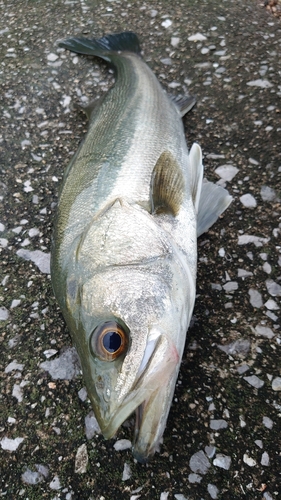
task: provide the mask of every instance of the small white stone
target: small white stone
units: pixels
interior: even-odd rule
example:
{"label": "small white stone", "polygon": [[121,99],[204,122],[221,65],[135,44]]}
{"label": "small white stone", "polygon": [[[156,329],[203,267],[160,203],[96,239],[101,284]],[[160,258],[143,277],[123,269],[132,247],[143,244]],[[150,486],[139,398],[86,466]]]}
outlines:
{"label": "small white stone", "polygon": [[274,336],[274,334],[272,330],[268,327],[266,327],[262,325],[257,325],[255,328],[255,330],[256,334],[267,338],[270,339],[272,339]]}
{"label": "small white stone", "polygon": [[47,359],[48,359],[56,354],[57,354],[58,351],[55,349],[48,349],[43,352],[43,353]]}
{"label": "small white stone", "polygon": [[176,37],[172,37],[171,40],[171,44],[173,47],[177,47],[180,41],[180,38]]}
{"label": "small white stone", "polygon": [[230,470],[229,469],[231,465],[231,457],[223,454],[217,454],[215,459],[213,460],[213,464],[218,467],[226,470]]}
{"label": "small white stone", "polygon": [[10,309],[12,309],[16,307],[21,304],[21,300],[19,299],[14,299],[11,304]]}
{"label": "small white stone", "polygon": [[247,193],[248,194],[245,194],[240,197],[240,201],[243,205],[244,206],[248,208],[253,208],[257,206],[257,203],[255,199],[251,194]]}
{"label": "small white stone", "polygon": [[230,292],[234,291],[238,289],[238,282],[232,281],[231,281],[227,282],[227,283],[223,285],[223,287],[226,292]]}
{"label": "small white stone", "polygon": [[244,234],[238,236],[238,245],[242,245],[250,243],[255,243],[253,244],[257,247],[261,247],[264,243],[265,245],[269,240],[269,238],[264,238],[252,235]]}
{"label": "small white stone", "polygon": [[250,457],[246,454],[243,455],[243,460],[248,466],[253,467],[258,463],[254,460],[254,459]]}
{"label": "small white stone", "polygon": [[198,42],[199,41],[203,41],[207,40],[207,37],[204,35],[200,33],[196,33],[196,34],[189,36],[188,39],[190,41]]}
{"label": "small white stone", "polygon": [[58,476],[56,474],[49,485],[50,488],[54,490],[59,490],[61,487],[60,481]]}
{"label": "small white stone", "polygon": [[1,307],[0,308],[0,321],[6,321],[9,317],[9,311],[3,306]]}
{"label": "small white stone", "polygon": [[23,442],[24,438],[22,438],[18,437],[14,439],[11,439],[7,437],[3,437],[0,442],[1,446],[3,450],[12,451],[16,451],[20,444]]}
{"label": "small white stone", "polygon": [[236,167],[230,164],[225,164],[227,165],[223,165],[215,169],[215,173],[222,179],[225,181],[231,181],[236,175],[239,171],[240,170]]}
{"label": "small white stone", "polygon": [[261,308],[263,305],[262,295],[257,290],[253,289],[249,289],[248,294],[249,292],[250,299],[250,303],[253,307],[257,308]]}
{"label": "small white stone", "polygon": [[120,451],[124,450],[129,449],[132,447],[132,444],[130,440],[125,439],[121,439],[117,441],[116,441],[114,445],[113,446],[116,451]]}
{"label": "small white stone", "polygon": [[188,478],[189,482],[193,484],[196,483],[200,483],[202,479],[202,477],[198,474],[194,473],[190,473],[192,474],[189,474]]}
{"label": "small white stone", "polygon": [[281,296],[281,286],[275,282],[271,279],[267,279],[269,280],[266,280],[266,285],[268,292],[271,296]]}
{"label": "small white stone", "polygon": [[255,440],[255,444],[261,449],[263,448],[263,444],[262,440]]}
{"label": "small white stone", "polygon": [[168,28],[172,25],[172,21],[169,19],[164,19],[166,20],[162,22],[161,25],[165,28],[167,29]]}
{"label": "small white stone", "polygon": [[238,271],[238,277],[242,277],[243,278],[248,277],[253,275],[253,273],[249,271],[239,268]]}
{"label": "small white stone", "polygon": [[264,385],[264,381],[263,381],[256,376],[257,375],[251,375],[253,376],[243,377],[244,380],[252,386],[258,389],[260,388]]}
{"label": "small white stone", "polygon": [[15,360],[10,363],[9,363],[5,369],[5,373],[9,373],[13,371],[22,371],[24,367],[24,364],[17,363],[17,361]]}
{"label": "small white stone", "polygon": [[217,487],[216,486],[212,484],[208,484],[207,488],[208,492],[212,499],[217,499],[219,491]]}
{"label": "small white stone", "polygon": [[0,247],[5,248],[8,246],[8,239],[4,238],[0,238]]}
{"label": "small white stone", "polygon": [[162,492],[160,495],[160,500],[168,500],[169,492]]}
{"label": "small white stone", "polygon": [[265,466],[269,466],[269,462],[270,462],[269,456],[267,452],[265,452],[262,454],[261,461],[261,465]]}
{"label": "small white stone", "polygon": [[130,465],[125,462],[124,465],[124,467],[122,477],[122,481],[125,481],[131,478],[131,470]]}
{"label": "small white stone", "polygon": [[264,416],[263,419],[263,424],[266,428],[271,429],[273,428],[273,425],[274,423],[272,419],[268,417]]}
{"label": "small white stone", "polygon": [[53,62],[57,60],[59,56],[57,54],[51,53],[47,55],[47,60],[51,62]]}
{"label": "small white stone", "polygon": [[272,384],[272,389],[275,391],[281,391],[281,377],[277,377],[273,379]]}
{"label": "small white stone", "polygon": [[87,447],[85,443],[84,442],[77,450],[75,460],[75,473],[82,474],[86,473],[87,472],[88,458]]}
{"label": "small white stone", "polygon": [[210,422],[210,428],[213,430],[219,430],[224,429],[228,427],[228,423],[223,419],[211,419]]}
{"label": "small white stone", "polygon": [[273,299],[270,299],[264,304],[267,309],[272,310],[279,310],[279,306],[278,305]]}
{"label": "small white stone", "polygon": [[22,389],[19,384],[14,384],[12,392],[12,396],[16,398],[20,404],[21,401],[22,403],[23,397],[23,393]]}
{"label": "small white stone", "polygon": [[271,202],[275,200],[276,196],[276,191],[268,186],[262,186],[260,191],[261,197],[264,200],[262,201],[267,201]]}
{"label": "small white stone", "polygon": [[247,82],[248,87],[249,86],[264,88],[269,88],[273,86],[268,80],[264,79],[258,79],[253,81]]}
{"label": "small white stone", "polygon": [[266,272],[268,274],[270,274],[272,269],[270,264],[267,262],[266,261],[263,265],[263,269],[265,273]]}

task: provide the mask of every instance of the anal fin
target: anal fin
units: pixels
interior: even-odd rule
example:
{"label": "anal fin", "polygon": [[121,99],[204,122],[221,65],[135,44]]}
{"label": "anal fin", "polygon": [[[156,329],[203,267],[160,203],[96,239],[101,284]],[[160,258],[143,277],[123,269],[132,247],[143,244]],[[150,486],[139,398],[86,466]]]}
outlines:
{"label": "anal fin", "polygon": [[218,218],[230,204],[233,198],[229,195],[228,191],[221,187],[211,182],[204,180],[202,186],[199,204],[197,220],[197,237],[198,237],[205,232],[215,223]]}

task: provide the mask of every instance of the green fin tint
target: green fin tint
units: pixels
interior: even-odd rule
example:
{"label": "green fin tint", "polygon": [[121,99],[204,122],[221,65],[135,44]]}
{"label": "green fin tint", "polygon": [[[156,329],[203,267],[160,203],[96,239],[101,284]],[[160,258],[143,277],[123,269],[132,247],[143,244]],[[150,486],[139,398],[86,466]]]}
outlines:
{"label": "green fin tint", "polygon": [[108,61],[112,60],[109,56],[109,52],[128,51],[138,54],[141,52],[139,41],[137,35],[132,32],[124,32],[119,34],[105,36],[99,39],[95,39],[79,38],[75,37],[59,42],[59,46],[76,53],[87,55],[95,55]]}
{"label": "green fin tint", "polygon": [[197,235],[198,237],[205,232],[215,223],[218,218],[231,203],[232,199],[227,190],[211,182],[204,180],[201,191],[197,220]]}
{"label": "green fin tint", "polygon": [[185,189],[185,180],[181,170],[176,160],[169,151],[165,151],[160,156],[154,168],[152,175],[151,189],[152,205],[153,212],[164,212],[171,213],[176,216],[184,199]]}
{"label": "green fin tint", "polygon": [[171,99],[178,109],[180,113],[181,117],[183,117],[186,113],[192,109],[192,108],[196,103],[196,98],[193,96],[189,95],[187,96],[170,96]]}

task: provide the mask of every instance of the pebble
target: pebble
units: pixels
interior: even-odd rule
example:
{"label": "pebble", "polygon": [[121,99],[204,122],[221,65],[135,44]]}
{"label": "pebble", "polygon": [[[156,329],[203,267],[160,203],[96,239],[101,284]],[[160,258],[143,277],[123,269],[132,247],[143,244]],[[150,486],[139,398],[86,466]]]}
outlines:
{"label": "pebble", "polygon": [[6,321],[9,317],[9,313],[8,309],[2,306],[1,308],[0,306],[0,321]]}
{"label": "pebble", "polygon": [[250,297],[250,302],[253,307],[257,308],[261,308],[263,305],[262,295],[256,290],[251,288],[248,292]]}
{"label": "pebble", "polygon": [[215,173],[222,179],[225,181],[231,181],[236,175],[239,171],[240,170],[236,167],[230,164],[225,164],[227,165],[223,165],[215,169]]}
{"label": "pebble", "polygon": [[253,467],[255,466],[257,462],[252,458],[250,457],[246,454],[243,455],[243,460],[248,466]]}
{"label": "pebble", "polygon": [[55,359],[50,361],[46,361],[40,364],[40,368],[48,372],[54,380],[60,379],[67,380],[71,380],[80,374],[80,364],[77,352],[75,348],[67,348],[59,357]]}
{"label": "pebble", "polygon": [[168,500],[169,492],[162,492],[160,496],[160,500]]}
{"label": "pebble", "polygon": [[272,429],[274,423],[272,419],[268,417],[264,416],[263,419],[263,425],[269,429]]}
{"label": "pebble", "polygon": [[171,40],[171,44],[173,47],[177,47],[179,45],[180,39],[181,38],[176,37],[172,37]]}
{"label": "pebble", "polygon": [[53,62],[57,60],[59,56],[57,54],[51,53],[47,55],[47,60],[51,62]]}
{"label": "pebble", "polygon": [[81,401],[85,402],[88,396],[87,391],[85,387],[81,388],[78,392],[78,397],[79,397]]}
{"label": "pebble", "polygon": [[21,401],[22,403],[23,397],[23,392],[21,386],[18,384],[14,384],[12,392],[12,396],[16,398],[20,404]]}
{"label": "pebble", "polygon": [[230,292],[234,291],[238,289],[238,282],[234,281],[231,281],[227,282],[227,283],[223,285],[223,287],[226,292]]}
{"label": "pebble", "polygon": [[247,339],[237,339],[239,340],[234,340],[234,342],[230,342],[230,344],[222,345],[218,344],[218,348],[222,351],[233,356],[236,355],[234,354],[239,355],[240,354],[244,356],[249,352],[251,344],[249,340]]}
{"label": "pebble", "polygon": [[169,19],[167,19],[161,23],[162,26],[167,29],[168,28],[172,25],[172,21]]}
{"label": "pebble", "polygon": [[207,40],[207,37],[204,35],[200,33],[196,33],[196,34],[189,36],[188,39],[190,41],[198,42],[199,41],[203,41]]}
{"label": "pebble", "polygon": [[12,309],[16,307],[21,304],[21,300],[19,299],[14,299],[11,304],[10,309]]}
{"label": "pebble", "polygon": [[228,427],[228,423],[223,419],[219,419],[215,420],[216,419],[211,419],[210,422],[210,428],[213,430],[217,430],[224,429]]}
{"label": "pebble", "polygon": [[195,473],[204,474],[202,475],[206,474],[211,465],[208,459],[205,454],[202,450],[201,450],[192,455],[189,462],[190,469]]}
{"label": "pebble", "polygon": [[244,380],[252,386],[258,389],[260,388],[264,385],[264,381],[263,381],[256,376],[257,375],[251,375],[253,376],[243,377]]}
{"label": "pebble", "polygon": [[54,490],[59,490],[61,487],[60,481],[58,476],[56,474],[50,483],[49,486],[49,487]]}
{"label": "pebble", "polygon": [[231,457],[223,454],[217,454],[215,459],[213,460],[213,464],[218,467],[226,470],[230,470],[229,469],[231,465]]}
{"label": "pebble", "polygon": [[125,481],[131,478],[131,470],[130,465],[125,462],[124,465],[124,467],[122,477],[122,481]]}
{"label": "pebble", "polygon": [[261,465],[265,466],[269,466],[269,462],[270,462],[269,456],[267,452],[265,452],[262,454],[261,461]]}
{"label": "pebble", "polygon": [[50,253],[45,253],[40,250],[31,251],[24,249],[20,249],[15,253],[20,257],[24,259],[24,260],[31,261],[38,267],[41,272],[46,274],[50,274]]}
{"label": "pebble", "polygon": [[208,484],[207,488],[208,492],[212,499],[217,499],[218,497],[219,490],[218,489],[215,485],[211,484]]}
{"label": "pebble", "polygon": [[87,447],[85,443],[84,442],[77,450],[75,460],[75,467],[74,472],[79,474],[83,474],[87,472],[88,460],[88,456]]}
{"label": "pebble", "polygon": [[269,88],[273,86],[268,80],[264,79],[256,79],[258,80],[254,80],[246,83],[248,84],[246,85],[250,86],[264,88]]}
{"label": "pebble", "polygon": [[239,268],[238,271],[238,277],[242,277],[243,278],[251,276],[253,276],[253,273],[249,271]]}
{"label": "pebble", "polygon": [[277,377],[273,379],[272,384],[272,389],[275,391],[281,391],[281,377]]}
{"label": "pebble", "polygon": [[46,466],[39,464],[35,464],[35,469],[36,467],[37,471],[33,471],[29,468],[27,468],[23,474],[21,476],[22,481],[27,484],[33,484],[31,485],[37,484],[47,478],[49,474],[49,470]]}
{"label": "pebble", "polygon": [[262,325],[257,325],[255,328],[255,330],[256,334],[267,338],[270,339],[272,339],[274,336],[274,334],[272,330],[268,327],[266,327]]}
{"label": "pebble", "polygon": [[250,243],[254,243],[254,244],[256,247],[260,247],[267,243],[269,240],[269,238],[264,238],[252,235],[244,234],[238,236],[238,245],[242,245]]}
{"label": "pebble", "polygon": [[15,360],[10,363],[9,363],[5,369],[5,373],[9,373],[16,370],[22,371],[24,367],[24,364],[17,363],[17,361]]}
{"label": "pebble", "polygon": [[189,500],[182,494],[175,494],[174,497],[176,500]]}
{"label": "pebble", "polygon": [[208,458],[212,458],[215,454],[216,450],[215,446],[206,446],[205,448],[205,452]]}
{"label": "pebble", "polygon": [[267,279],[265,283],[269,294],[273,296],[281,296],[281,286],[279,285],[271,279]]}
{"label": "pebble", "polygon": [[120,451],[124,450],[129,449],[132,447],[132,444],[130,440],[126,439],[121,439],[117,441],[116,441],[114,445],[113,446],[116,451]]}
{"label": "pebble", "polygon": [[13,452],[11,451],[16,451],[19,446],[24,440],[24,438],[16,437],[18,438],[12,439],[11,439],[7,437],[3,437],[0,442],[1,446],[1,449]]}
{"label": "pebble", "polygon": [[270,264],[267,262],[266,261],[263,265],[263,268],[264,272],[268,273],[266,274],[271,274],[272,269]]}
{"label": "pebble", "polygon": [[248,193],[246,194],[245,194],[240,197],[240,201],[243,205],[244,206],[248,208],[255,208],[257,205],[256,199],[250,194]]}
{"label": "pebble", "polygon": [[260,440],[255,440],[255,444],[260,448],[262,449],[263,447],[263,442]]}
{"label": "pebble", "polygon": [[190,483],[194,484],[196,483],[200,483],[202,479],[202,477],[198,474],[194,473],[190,473],[192,474],[189,474],[188,479]]}
{"label": "pebble", "polygon": [[267,201],[271,202],[275,200],[276,196],[276,194],[275,190],[265,185],[261,187],[260,194],[263,201]]}
{"label": "pebble", "polygon": [[86,438],[89,440],[93,438],[96,434],[100,434],[101,431],[98,423],[95,416],[93,411],[91,411],[85,418],[85,430]]}

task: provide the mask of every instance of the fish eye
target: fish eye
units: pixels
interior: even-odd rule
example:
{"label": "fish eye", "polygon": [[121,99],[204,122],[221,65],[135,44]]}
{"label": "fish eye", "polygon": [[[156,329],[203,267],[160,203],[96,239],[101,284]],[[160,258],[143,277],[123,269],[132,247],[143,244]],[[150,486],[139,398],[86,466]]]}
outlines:
{"label": "fish eye", "polygon": [[91,350],[93,354],[103,361],[112,361],[114,360],[126,352],[128,345],[128,336],[124,328],[120,324],[115,321],[108,321],[96,327],[91,336],[90,343]]}

